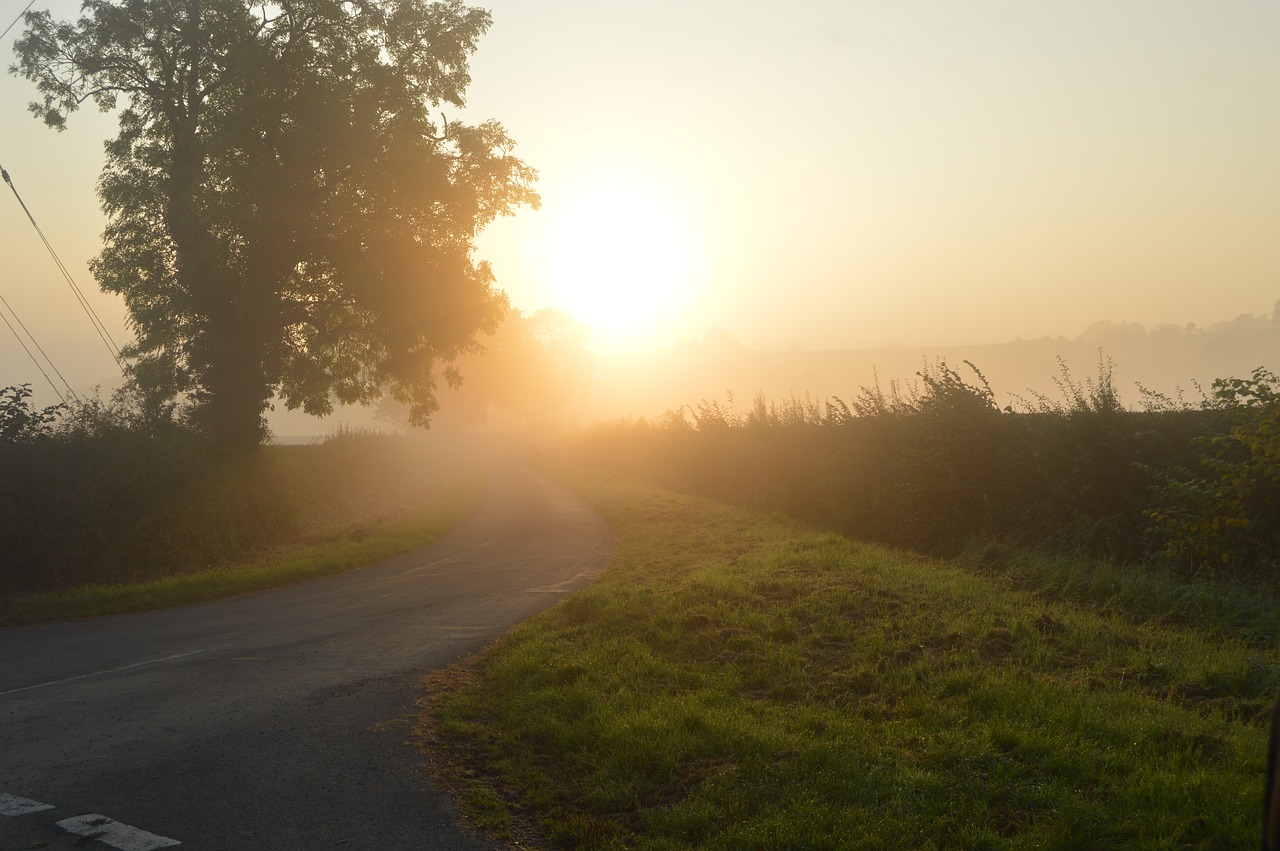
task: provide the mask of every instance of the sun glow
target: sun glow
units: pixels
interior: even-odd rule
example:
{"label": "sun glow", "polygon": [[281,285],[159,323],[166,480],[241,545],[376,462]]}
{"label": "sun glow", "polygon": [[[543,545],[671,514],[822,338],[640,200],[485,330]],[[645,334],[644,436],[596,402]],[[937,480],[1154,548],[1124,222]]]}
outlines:
{"label": "sun glow", "polygon": [[641,342],[670,319],[689,283],[689,256],[687,230],[667,203],[642,189],[622,184],[594,187],[561,211],[549,249],[556,305],[593,329],[593,343],[607,347]]}

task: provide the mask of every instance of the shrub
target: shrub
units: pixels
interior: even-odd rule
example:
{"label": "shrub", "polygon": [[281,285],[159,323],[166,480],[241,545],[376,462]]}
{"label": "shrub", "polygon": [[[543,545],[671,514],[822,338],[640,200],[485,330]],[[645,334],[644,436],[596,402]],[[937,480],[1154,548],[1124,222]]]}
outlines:
{"label": "shrub", "polygon": [[1274,563],[1280,555],[1280,381],[1275,374],[1259,367],[1248,377],[1215,380],[1208,408],[1217,414],[1214,429],[1193,441],[1201,452],[1197,473],[1183,468],[1165,477],[1149,514],[1154,524],[1155,537],[1163,546],[1163,553],[1195,569],[1208,570],[1254,566],[1266,562]]}
{"label": "shrub", "polygon": [[31,395],[31,384],[24,384],[0,389],[0,444],[8,444],[17,443],[49,432],[58,418],[67,408],[64,403],[37,410],[27,400]]}

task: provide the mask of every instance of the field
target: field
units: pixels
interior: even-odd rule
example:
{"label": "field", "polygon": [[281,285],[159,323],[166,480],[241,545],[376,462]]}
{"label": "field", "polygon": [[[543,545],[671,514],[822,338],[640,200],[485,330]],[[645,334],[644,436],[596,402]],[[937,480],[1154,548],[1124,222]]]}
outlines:
{"label": "field", "polygon": [[[603,512],[619,533],[616,556],[597,584],[510,633],[485,654],[425,682],[419,740],[473,822],[508,845],[576,848],[1228,848],[1258,844],[1267,713],[1280,682],[1274,643],[1280,600],[1226,579],[1186,579],[1175,571],[1130,577],[1122,566],[1082,559],[1047,566],[1007,551],[994,564],[929,558],[861,543],[789,519],[676,493],[613,474],[573,473],[567,480]],[[1145,609],[1126,602],[1126,594],[1147,600]]]}

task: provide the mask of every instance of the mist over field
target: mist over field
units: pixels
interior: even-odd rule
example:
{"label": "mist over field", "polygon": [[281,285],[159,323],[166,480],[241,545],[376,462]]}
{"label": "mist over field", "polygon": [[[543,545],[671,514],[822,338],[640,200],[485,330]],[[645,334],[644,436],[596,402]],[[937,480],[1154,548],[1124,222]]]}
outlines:
{"label": "mist over field", "polygon": [[[1017,339],[997,344],[808,349],[799,343],[783,350],[750,348],[725,330],[712,328],[702,338],[648,351],[609,355],[590,352],[587,331],[562,313],[527,318],[514,313],[509,326],[485,342],[486,352],[463,361],[461,389],[441,392],[442,407],[432,428],[445,432],[474,428],[489,430],[580,426],[623,417],[653,417],[707,398],[746,409],[758,394],[774,401],[790,398],[850,399],[866,386],[909,393],[921,370],[941,360],[958,367],[968,360],[988,379],[1000,405],[1014,405],[1042,394],[1059,399],[1064,364],[1072,381],[1082,383],[1097,376],[1101,357],[1110,361],[1121,402],[1132,408],[1143,402],[1138,387],[1196,404],[1215,379],[1248,375],[1257,367],[1271,368],[1280,361],[1280,305],[1270,316],[1245,314],[1232,319],[1202,324],[1147,326],[1137,323],[1097,321],[1072,337]],[[269,417],[277,437],[320,435],[339,424],[394,429],[402,419],[394,409],[384,405],[372,408],[341,408],[324,420],[278,409]]]}
{"label": "mist over field", "polygon": [[1272,317],[1246,316],[1208,326],[1163,326],[1148,328],[1136,323],[1096,322],[1074,338],[1046,338],[985,345],[958,345],[810,351],[798,345],[783,351],[746,349],[726,332],[711,331],[702,340],[677,346],[645,358],[600,360],[588,412],[598,417],[653,414],[709,396],[723,400],[727,390],[740,405],[747,405],[758,392],[771,399],[809,395],[819,400],[832,396],[848,399],[864,386],[879,384],[887,392],[894,381],[906,391],[924,366],[941,359],[954,366],[970,360],[987,377],[1002,406],[1036,393],[1057,394],[1054,379],[1061,376],[1060,358],[1076,381],[1096,376],[1100,354],[1112,360],[1123,403],[1134,406],[1140,399],[1135,383],[1171,396],[1183,389],[1189,402],[1198,399],[1195,383],[1207,388],[1215,378],[1245,375],[1257,367],[1274,365],[1280,358],[1280,304]]}

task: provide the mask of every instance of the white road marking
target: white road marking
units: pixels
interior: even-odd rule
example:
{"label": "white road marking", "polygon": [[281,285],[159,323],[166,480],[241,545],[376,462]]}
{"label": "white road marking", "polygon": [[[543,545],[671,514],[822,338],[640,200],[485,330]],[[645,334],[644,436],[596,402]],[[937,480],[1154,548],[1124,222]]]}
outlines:
{"label": "white road marking", "polygon": [[0,793],[0,815],[9,816],[16,816],[53,809],[55,806],[6,793]]}
{"label": "white road marking", "polygon": [[86,838],[99,841],[123,851],[152,851],[156,849],[181,845],[179,841],[149,833],[98,814],[88,814],[61,820],[55,824],[63,830]]}
{"label": "white road marking", "polygon": [[0,696],[7,695],[60,684],[82,679],[134,669],[140,667],[174,660],[206,652],[206,650],[202,649],[184,653],[176,654],[158,659],[150,660],[105,670],[88,673],[0,692]]}

